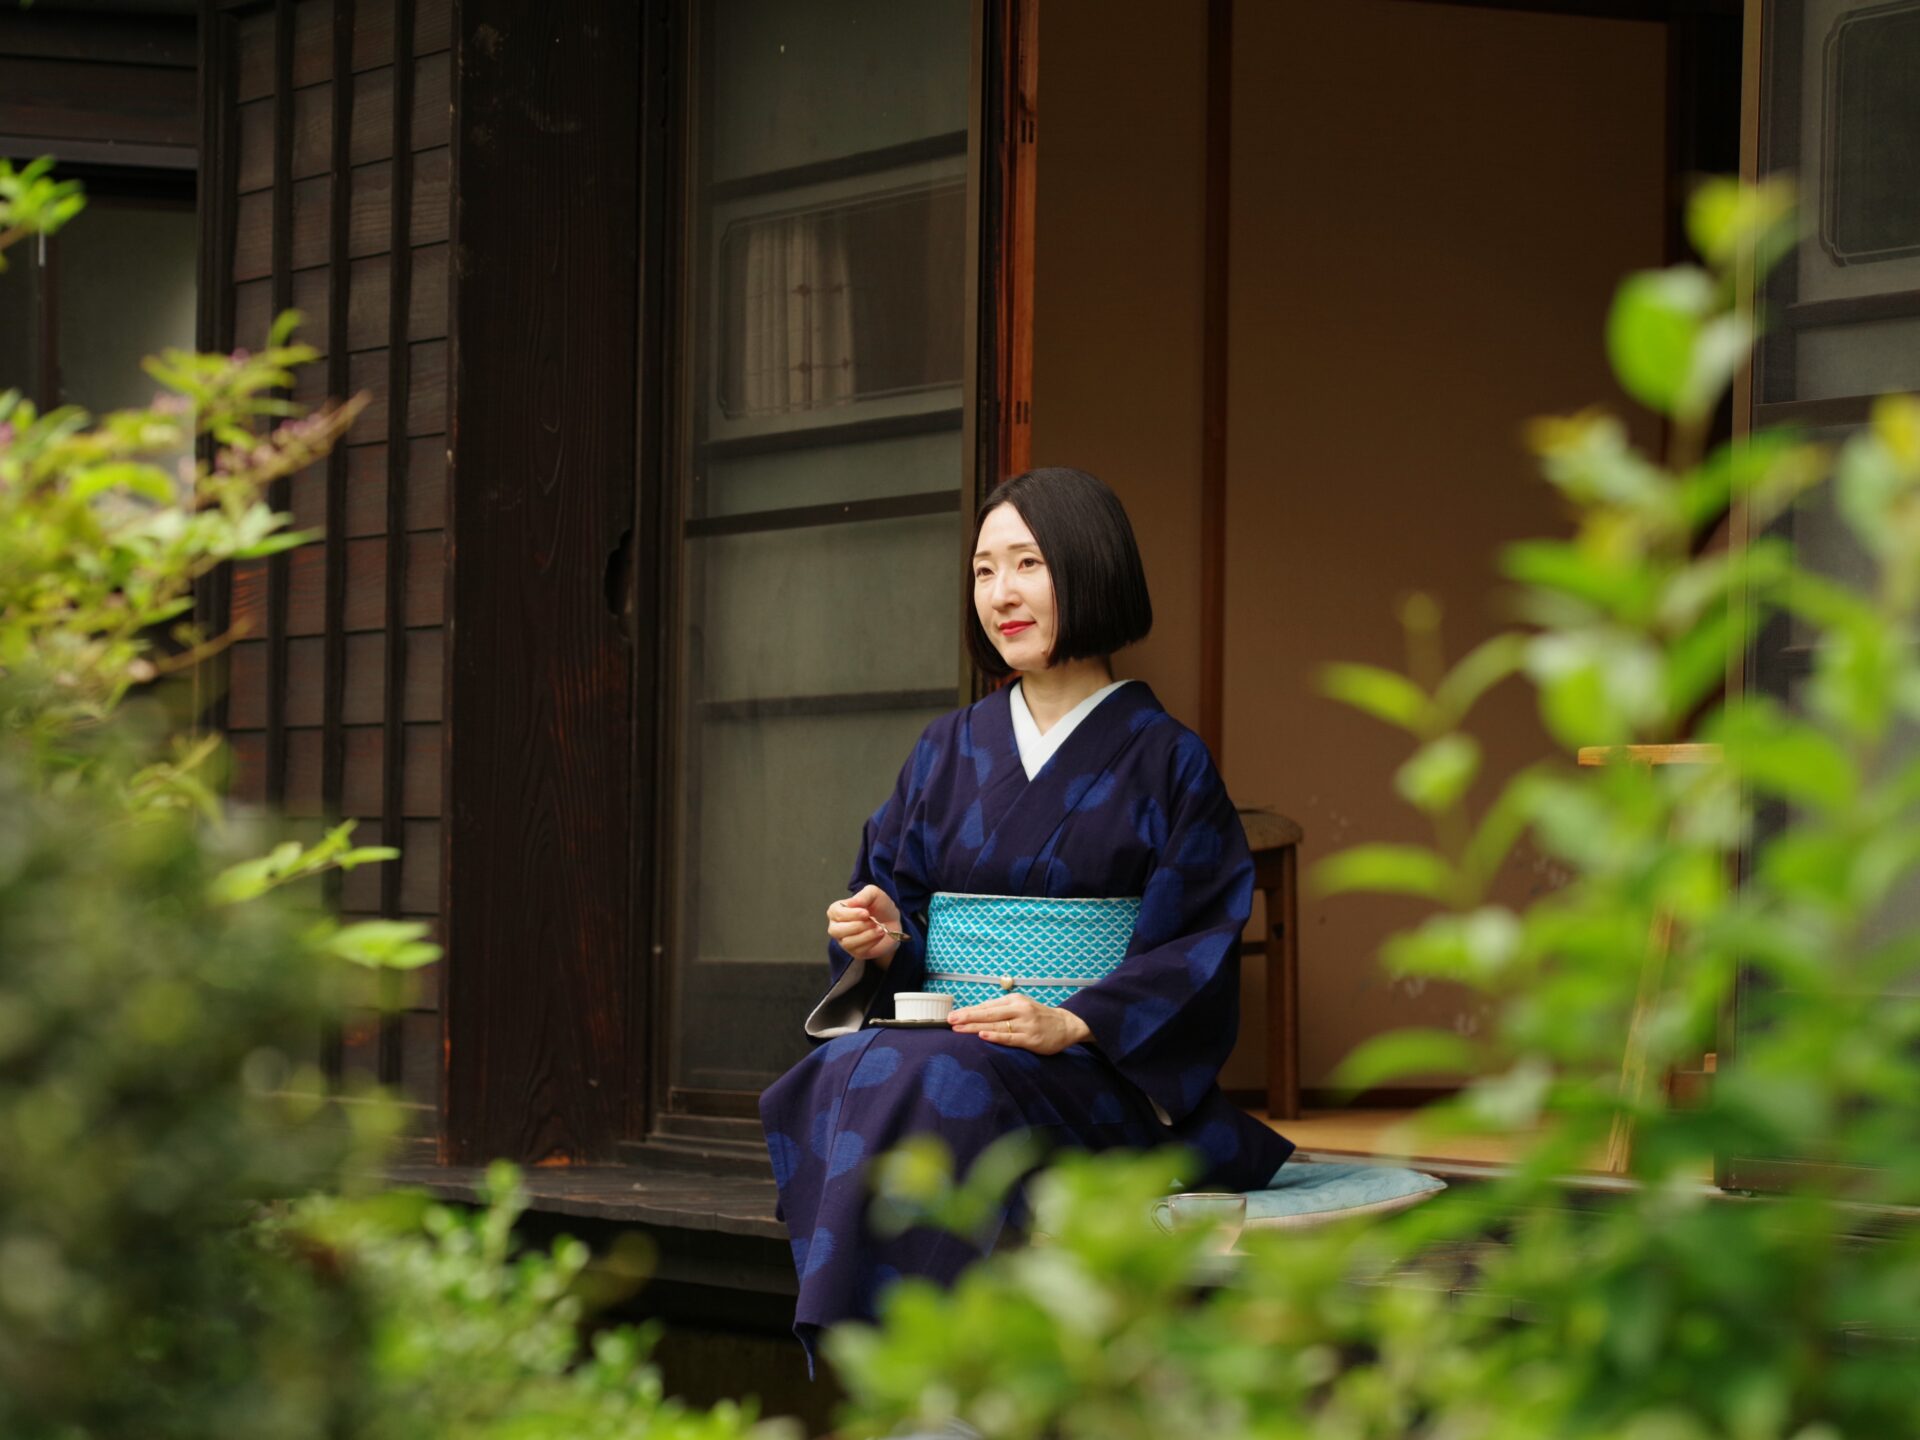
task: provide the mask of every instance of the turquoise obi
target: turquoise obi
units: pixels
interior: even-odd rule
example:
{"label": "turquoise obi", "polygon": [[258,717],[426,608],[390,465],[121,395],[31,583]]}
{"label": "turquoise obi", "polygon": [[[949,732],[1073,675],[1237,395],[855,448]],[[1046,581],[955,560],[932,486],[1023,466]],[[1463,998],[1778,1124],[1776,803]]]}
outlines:
{"label": "turquoise obi", "polygon": [[931,897],[927,914],[926,991],[953,995],[956,1006],[972,1005],[1016,991],[1044,1004],[1057,1005],[1080,989],[1106,977],[1124,960],[1141,904],[1140,897],[1067,899],[978,895],[938,892]]}

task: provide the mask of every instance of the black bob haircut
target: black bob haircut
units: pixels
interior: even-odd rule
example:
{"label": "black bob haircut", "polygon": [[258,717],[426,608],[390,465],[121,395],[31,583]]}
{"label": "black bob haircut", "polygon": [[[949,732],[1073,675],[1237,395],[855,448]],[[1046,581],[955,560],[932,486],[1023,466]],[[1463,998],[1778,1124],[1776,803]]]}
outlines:
{"label": "black bob haircut", "polygon": [[[1121,502],[1103,482],[1087,472],[1062,466],[1030,470],[994,488],[978,510],[968,560],[978,548],[980,530],[990,512],[1004,504],[1018,511],[1042,553],[1054,587],[1056,630],[1049,664],[1078,659],[1103,658],[1146,637],[1152,626],[1152,604],[1133,531]],[[967,644],[974,663],[988,676],[1003,677],[1011,671],[981,624],[976,607],[968,600]]]}

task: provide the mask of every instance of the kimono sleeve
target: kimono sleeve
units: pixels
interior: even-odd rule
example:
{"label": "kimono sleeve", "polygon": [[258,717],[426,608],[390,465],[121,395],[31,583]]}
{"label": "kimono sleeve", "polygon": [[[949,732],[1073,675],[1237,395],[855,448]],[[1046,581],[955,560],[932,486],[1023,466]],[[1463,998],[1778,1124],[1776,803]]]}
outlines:
{"label": "kimono sleeve", "polygon": [[1141,804],[1165,817],[1166,832],[1142,891],[1142,904],[1126,958],[1111,974],[1067,999],[1063,1006],[1086,1022],[1100,1051],[1150,1100],[1167,1123],[1178,1123],[1206,1098],[1236,1040],[1239,1008],[1239,939],[1251,912],[1254,871],[1243,827],[1202,741],[1187,731],[1170,748],[1162,789]]}
{"label": "kimono sleeve", "polygon": [[915,991],[924,984],[925,921],[926,891],[919,875],[925,866],[914,864],[909,852],[917,800],[942,750],[931,733],[922,736],[901,772],[892,794],[864,825],[860,847],[848,885],[849,896],[874,883],[894,899],[902,914],[902,928],[909,938],[899,944],[885,969],[853,956],[830,938],[827,943],[831,977],[829,989],[806,1019],[805,1032],[811,1040],[821,1041],[860,1030],[879,999],[904,991]]}

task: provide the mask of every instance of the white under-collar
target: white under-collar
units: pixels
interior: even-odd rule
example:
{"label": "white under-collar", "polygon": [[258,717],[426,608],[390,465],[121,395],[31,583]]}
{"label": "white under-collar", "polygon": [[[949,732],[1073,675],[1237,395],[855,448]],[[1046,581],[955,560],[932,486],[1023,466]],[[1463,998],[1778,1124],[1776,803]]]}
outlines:
{"label": "white under-collar", "polygon": [[1011,719],[1020,759],[1027,778],[1032,780],[1077,727],[1103,700],[1130,681],[1116,680],[1085,698],[1042,735],[1024,697],[1022,684],[1015,682],[1010,691]]}

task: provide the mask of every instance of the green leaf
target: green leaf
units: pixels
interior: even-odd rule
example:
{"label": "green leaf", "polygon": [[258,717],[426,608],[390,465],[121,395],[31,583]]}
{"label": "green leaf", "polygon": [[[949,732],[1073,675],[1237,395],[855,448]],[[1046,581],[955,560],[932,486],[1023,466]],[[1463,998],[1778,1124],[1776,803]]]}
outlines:
{"label": "green leaf", "polygon": [[1433,740],[1419,750],[1402,765],[1395,776],[1395,786],[1400,795],[1425,814],[1443,813],[1458,803],[1477,772],[1481,756],[1479,745],[1468,734],[1452,733]]}
{"label": "green leaf", "polygon": [[1434,697],[1447,724],[1456,725],[1462,721],[1485,692],[1523,667],[1527,639],[1516,633],[1503,633],[1482,642],[1453,666],[1436,690]]}
{"label": "green leaf", "polygon": [[341,927],[326,940],[323,949],[336,957],[367,968],[402,971],[420,968],[441,958],[441,947],[426,939],[431,929],[426,923],[411,921],[368,920]]}
{"label": "green leaf", "polygon": [[1435,719],[1433,703],[1429,696],[1405,676],[1374,666],[1342,662],[1324,667],[1319,675],[1322,693],[1415,735],[1422,735]]}
{"label": "green leaf", "polygon": [[299,310],[290,308],[280,313],[273,322],[267,338],[267,350],[277,350],[287,347],[295,330],[304,322],[305,317]]}
{"label": "green leaf", "polygon": [[1677,267],[1665,270],[1636,272],[1619,288],[1607,321],[1606,344],[1613,370],[1625,390],[1642,403],[1663,414],[1676,414],[1686,399],[1694,364],[1694,349],[1704,323],[1717,304],[1717,290],[1707,273],[1694,267]]}
{"label": "green leaf", "polygon": [[1393,975],[1438,978],[1479,986],[1489,986],[1505,978],[1521,954],[1524,931],[1514,913],[1499,906],[1487,906],[1463,915],[1438,914],[1414,929],[1394,934],[1381,949],[1383,963]]}
{"label": "green leaf", "polygon": [[1453,891],[1458,879],[1443,857],[1428,848],[1406,845],[1368,844],[1342,851],[1323,860],[1314,869],[1315,882],[1321,892],[1328,895],[1358,891],[1403,894],[1444,901]]}
{"label": "green leaf", "polygon": [[1731,177],[1712,177],[1701,183],[1689,198],[1686,213],[1687,236],[1697,252],[1717,269],[1728,270],[1743,253],[1754,255],[1760,268],[1769,265],[1783,238],[1790,241],[1794,198],[1791,184],[1778,178],[1751,185]]}
{"label": "green leaf", "polygon": [[1549,540],[1516,542],[1501,553],[1501,569],[1510,577],[1524,584],[1569,596],[1589,604],[1597,611],[1630,619],[1645,616],[1651,609],[1655,579],[1626,556],[1594,554],[1575,542]]}
{"label": "green leaf", "polygon": [[322,538],[324,532],[318,529],[314,530],[279,532],[237,549],[233,553],[234,559],[249,559],[262,558],[303,546]]}
{"label": "green leaf", "polygon": [[1676,402],[1675,414],[1697,418],[1710,412],[1746,360],[1752,348],[1754,333],[1751,322],[1742,314],[1728,313],[1712,317],[1701,326],[1693,341],[1689,368]]}
{"label": "green leaf", "polygon": [[1407,1028],[1376,1036],[1362,1043],[1335,1067],[1332,1078],[1334,1086],[1350,1096],[1405,1076],[1442,1074],[1448,1077],[1477,1074],[1483,1055],[1478,1046],[1454,1032],[1423,1028]]}
{"label": "green leaf", "polygon": [[1770,703],[1753,699],[1725,713],[1711,734],[1725,747],[1726,758],[1747,781],[1766,794],[1831,811],[1852,805],[1859,783],[1852,760],[1831,737],[1810,724],[1792,718]]}
{"label": "green leaf", "polygon": [[153,465],[130,462],[115,462],[90,467],[79,472],[71,483],[70,492],[74,499],[85,502],[110,491],[121,490],[158,504],[173,504],[177,497],[175,486],[167,472]]}

